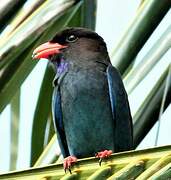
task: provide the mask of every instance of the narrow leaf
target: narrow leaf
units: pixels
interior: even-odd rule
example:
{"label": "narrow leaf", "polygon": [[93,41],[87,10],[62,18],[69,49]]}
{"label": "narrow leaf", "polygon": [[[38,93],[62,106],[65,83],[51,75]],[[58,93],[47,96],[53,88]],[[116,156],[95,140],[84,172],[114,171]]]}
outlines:
{"label": "narrow leaf", "polygon": [[48,164],[55,162],[55,161],[57,158],[57,153],[55,157],[54,155],[54,151],[55,152],[57,148],[56,149],[57,143],[57,138],[55,133],[54,135],[51,139],[49,143],[45,148],[41,155],[39,157],[34,165],[34,167],[42,166]]}
{"label": "narrow leaf", "polygon": [[[164,72],[159,79],[155,85],[152,90],[149,94],[144,100],[138,111],[136,113],[133,118],[134,130],[134,143],[135,147],[139,144],[152,127],[157,120],[158,120],[160,109],[161,104],[164,91],[165,88],[166,78],[168,74],[170,65]],[[164,110],[167,108],[171,101],[171,77],[167,86],[168,86],[168,92],[166,98],[165,104],[164,106]]]}
{"label": "narrow leaf", "polygon": [[133,62],[136,56],[147,40],[152,33],[160,22],[171,6],[171,1],[169,0],[155,1],[157,0],[145,0],[143,4],[137,13],[136,17],[135,17],[125,33],[111,55],[113,64],[114,65],[118,68],[122,75],[124,73],[131,62]]}
{"label": "narrow leaf", "polygon": [[12,97],[11,106],[11,121],[10,125],[11,125],[10,131],[11,135],[11,141],[10,148],[11,146],[10,163],[10,170],[14,170],[16,169],[18,153],[19,137],[19,129],[18,129],[20,121],[20,91],[19,89],[13,98]]}
{"label": "narrow leaf", "polygon": [[96,17],[96,10],[97,4],[96,0],[84,0],[83,7],[82,5],[81,12],[81,26],[84,27],[91,29],[95,30],[93,29],[95,29]]}
{"label": "narrow leaf", "polygon": [[7,28],[4,28],[3,33],[1,33],[1,38],[3,38],[7,37],[22,23],[36,8],[42,4],[45,0],[39,0],[35,1],[26,1],[24,4],[12,19],[8,24],[9,25],[5,27]]}
{"label": "narrow leaf", "polygon": [[[18,55],[17,56],[16,49],[20,52],[19,46],[18,48],[13,47],[10,53],[8,51],[9,56],[8,57],[8,61],[12,59],[12,61],[10,62],[4,60],[7,60],[6,58],[3,59],[5,62],[1,71],[0,80],[0,100],[1,98],[0,105],[0,112],[2,111],[9,102],[12,97],[15,93],[16,91],[21,85],[25,79],[37,63],[36,61],[31,60],[32,53],[32,49],[36,47],[41,43],[46,41],[52,37],[56,32],[57,27],[61,27],[60,26],[62,22],[60,23],[62,16],[58,15],[55,19],[56,21],[53,21],[50,23],[52,28],[47,29],[45,32],[45,29],[43,34],[41,31],[41,38],[36,43],[32,44],[30,44],[30,47],[26,50]],[[12,56],[16,56],[14,60]],[[72,11],[72,7],[70,10]],[[3,56],[5,57],[5,53]],[[40,33],[39,36],[40,38]]]}
{"label": "narrow leaf", "polygon": [[43,150],[45,136],[45,132],[47,121],[48,116],[50,111],[51,111],[51,103],[53,87],[52,88],[52,83],[54,75],[54,71],[53,71],[52,67],[48,66],[45,73],[40,91],[40,92],[36,109],[34,115],[32,132],[31,149],[31,165],[33,165]]}
{"label": "narrow leaf", "polygon": [[[102,166],[99,166],[98,159],[93,157],[81,159],[79,159],[75,165],[71,167],[72,174],[68,173],[70,172],[65,173],[63,168],[63,164],[54,164],[46,166],[30,168],[26,170],[15,171],[7,173],[0,174],[0,179],[5,179],[30,180],[34,179],[39,180],[46,180],[70,179],[74,178],[79,179],[124,179],[122,180],[129,179],[135,179],[134,177],[146,180],[149,175],[151,175],[158,171],[162,167],[167,166],[171,158],[170,150],[171,146],[165,146],[143,150],[123,152],[121,153],[116,153],[110,156],[107,160],[102,162]],[[116,177],[119,173],[120,175]],[[137,175],[141,175],[139,176],[137,177]],[[139,178],[140,176],[143,178]]]}
{"label": "narrow leaf", "polygon": [[138,64],[132,69],[130,71],[124,79],[124,83],[128,94],[130,94],[138,84],[139,84],[155,65],[170,48],[171,47],[171,43],[170,39],[171,35],[171,27],[170,25],[167,29],[160,38],[160,39],[157,40],[153,46],[149,51],[143,58],[140,62],[139,64]]}
{"label": "narrow leaf", "polygon": [[1,1],[0,12],[0,22],[1,26],[0,27],[0,31],[2,31],[2,30],[5,26],[6,25],[7,25],[9,21],[18,11],[25,2],[27,0],[10,0],[6,1]]}

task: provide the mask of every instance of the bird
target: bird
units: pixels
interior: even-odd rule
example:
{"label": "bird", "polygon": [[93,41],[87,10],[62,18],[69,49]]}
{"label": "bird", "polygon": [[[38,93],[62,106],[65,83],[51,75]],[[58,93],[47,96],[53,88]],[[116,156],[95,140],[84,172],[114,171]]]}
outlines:
{"label": "bird", "polygon": [[95,156],[101,158],[110,156],[112,152],[119,152],[131,150],[133,149],[133,131],[132,118],[127,94],[119,72],[111,63],[108,53],[106,44],[103,38],[94,31],[86,28],[78,27],[71,27],[60,31],[49,41],[37,47],[33,53],[33,59],[37,59],[46,58],[53,64],[56,74],[53,81],[54,88],[52,102],[52,110],[54,125],[61,151],[64,158],[64,170],[69,169],[77,160],[77,158],[83,158],[97,155]]}

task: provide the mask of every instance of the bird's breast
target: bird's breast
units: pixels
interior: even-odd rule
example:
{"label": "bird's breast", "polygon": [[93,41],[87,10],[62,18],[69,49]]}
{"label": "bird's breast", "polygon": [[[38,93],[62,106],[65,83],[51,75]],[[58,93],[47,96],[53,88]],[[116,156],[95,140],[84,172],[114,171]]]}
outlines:
{"label": "bird's breast", "polygon": [[[112,115],[107,82],[106,73],[98,70],[89,69],[83,68],[85,69],[78,69],[74,71],[69,70],[63,79],[60,85],[61,97],[62,105],[63,121],[67,140],[69,148],[71,152],[70,153],[81,157],[83,153],[83,155],[94,155],[93,153],[103,149],[113,149],[113,145],[114,141],[112,138],[114,137],[113,132],[113,124]],[[87,146],[84,150],[82,147],[87,145]]]}

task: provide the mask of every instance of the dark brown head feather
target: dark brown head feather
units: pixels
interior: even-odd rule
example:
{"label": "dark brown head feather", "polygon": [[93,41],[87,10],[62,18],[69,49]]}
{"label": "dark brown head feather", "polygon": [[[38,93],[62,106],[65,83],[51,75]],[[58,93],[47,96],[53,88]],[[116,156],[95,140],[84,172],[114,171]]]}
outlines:
{"label": "dark brown head feather", "polygon": [[58,32],[50,42],[57,42],[63,45],[66,44],[67,44],[66,39],[68,37],[71,35],[74,35],[79,38],[83,37],[85,38],[94,39],[99,41],[99,43],[104,44],[102,45],[106,46],[106,44],[101,36],[100,36],[95,32],[89,29],[77,27],[72,27],[74,28],[68,28],[60,32]]}

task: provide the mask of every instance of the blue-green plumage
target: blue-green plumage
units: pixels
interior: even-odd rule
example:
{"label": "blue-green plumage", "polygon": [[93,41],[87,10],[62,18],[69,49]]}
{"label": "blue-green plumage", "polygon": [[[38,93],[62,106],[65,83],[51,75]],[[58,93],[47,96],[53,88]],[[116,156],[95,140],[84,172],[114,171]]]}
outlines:
{"label": "blue-green plumage", "polygon": [[[54,112],[58,111],[58,113],[62,116],[62,127],[65,133],[60,135],[61,120],[58,115],[54,116],[55,123],[57,127],[58,137],[60,139],[59,143],[64,157],[71,155],[74,155],[79,158],[91,156],[94,156],[96,152],[107,149],[109,149],[115,152],[129,150],[132,148],[132,121],[126,92],[122,82],[121,77],[115,68],[110,63],[108,58],[103,60],[102,59],[98,60],[90,59],[87,63],[84,58],[76,60],[66,59],[64,61],[68,64],[66,69],[60,74],[57,73],[55,80],[55,86],[53,100],[55,103],[60,98],[57,96],[61,96],[60,100],[61,100],[60,104],[56,103],[53,107]],[[60,109],[61,113],[57,110]],[[66,141],[67,149],[65,144]]]}
{"label": "blue-green plumage", "polygon": [[111,150],[114,152],[129,150],[133,148],[133,143],[132,120],[127,95],[120,75],[116,69],[111,65],[107,50],[106,45],[102,38],[94,32],[81,28],[69,28],[57,34],[49,43],[58,43],[66,47],[61,50],[57,55],[51,55],[49,59],[53,62],[56,70],[56,75],[54,81],[54,90],[52,108],[54,122],[61,150],[64,157],[71,155],[73,155],[79,158],[93,156],[98,152],[106,149]]}
{"label": "blue-green plumage", "polygon": [[124,87],[121,77],[118,71],[111,65],[109,65],[107,69],[107,74],[109,90],[111,104],[114,122],[115,124],[115,131],[114,129],[115,135],[115,151],[113,152],[118,152],[132,149],[133,147],[133,134],[132,119],[129,106],[127,94]]}

